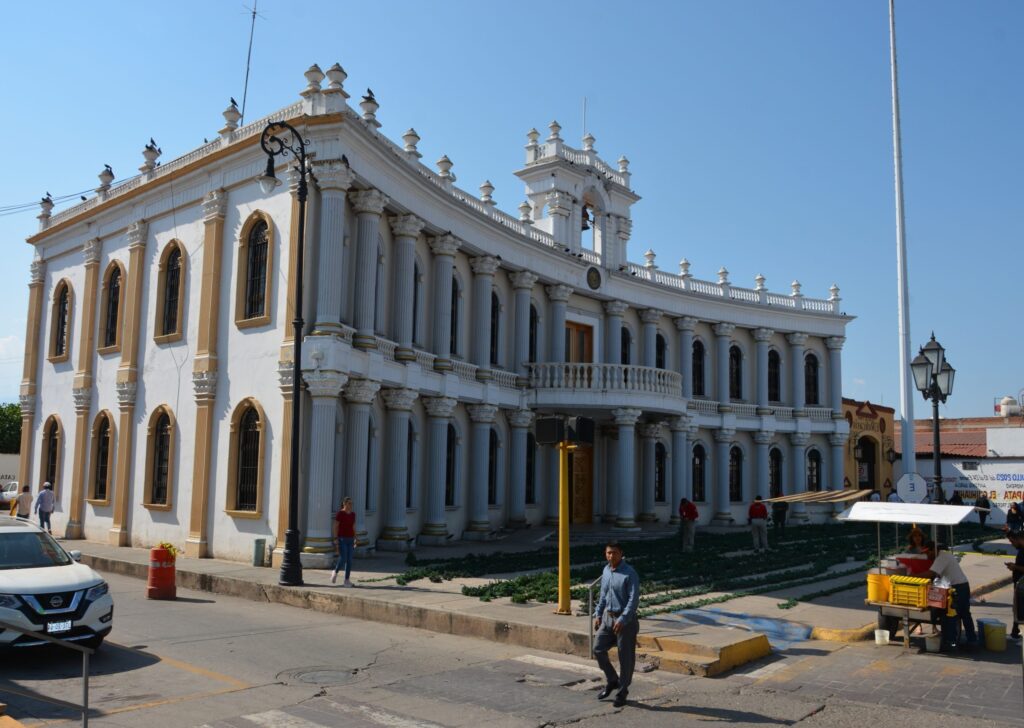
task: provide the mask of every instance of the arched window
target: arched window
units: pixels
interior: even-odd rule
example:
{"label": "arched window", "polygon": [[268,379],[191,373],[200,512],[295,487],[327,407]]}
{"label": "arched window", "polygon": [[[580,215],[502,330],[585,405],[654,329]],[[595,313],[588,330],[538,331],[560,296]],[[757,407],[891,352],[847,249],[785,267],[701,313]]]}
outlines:
{"label": "arched window", "polygon": [[111,445],[111,428],[110,419],[106,413],[100,413],[94,428],[93,461],[94,465],[89,499],[99,501],[107,501],[109,492],[109,477],[111,470],[113,449]]}
{"label": "arched window", "polygon": [[104,320],[102,347],[116,347],[119,343],[120,324],[121,320],[120,313],[121,272],[119,265],[113,264],[110,269],[104,285]]}
{"label": "arched window", "polygon": [[500,316],[500,303],[496,292],[492,291],[490,305],[490,362],[492,366],[499,367]]}
{"label": "arched window", "polygon": [[806,487],[807,491],[816,492],[821,490],[822,457],[820,453],[817,449],[813,449],[808,452],[806,462],[807,473],[806,474]]}
{"label": "arched window", "polygon": [[783,484],[783,457],[781,451],[777,448],[772,448],[769,453],[769,494],[771,498],[781,497],[784,493]]}
{"label": "arched window", "polygon": [[50,359],[56,361],[65,361],[69,355],[69,339],[71,315],[72,295],[70,285],[65,281],[61,281],[55,291],[52,310],[52,329],[50,343]]}
{"label": "arched window", "polygon": [[624,326],[620,328],[621,334],[621,364],[628,365],[631,363],[631,352],[632,338],[628,329]]}
{"label": "arched window", "polygon": [[692,348],[692,392],[694,396],[705,396],[705,378],[704,373],[705,349],[703,343],[699,340],[694,340]]}
{"label": "arched window", "polygon": [[152,480],[152,494],[151,503],[164,505],[167,503],[171,430],[170,421],[166,414],[162,414],[156,423],[154,438],[155,449],[153,470],[151,474]]}
{"label": "arched window", "polygon": [[411,509],[415,507],[414,494],[416,444],[416,433],[412,422],[409,421],[407,431],[406,473],[406,508]]}
{"label": "arched window", "polygon": [[776,350],[770,350],[768,356],[768,400],[771,402],[781,402],[781,361],[780,356]]}
{"label": "arched window", "polygon": [[454,357],[458,355],[459,341],[459,308],[461,296],[461,291],[458,278],[453,276],[451,291],[450,332],[450,355]]}
{"label": "arched window", "polygon": [[487,491],[488,497],[488,505],[491,506],[497,505],[498,499],[498,468],[499,446],[499,439],[497,431],[492,427],[489,432],[489,451]]}
{"label": "arched window", "polygon": [[817,357],[813,354],[808,354],[805,359],[804,366],[805,400],[805,404],[810,405],[818,405],[820,401],[819,398],[819,385],[818,378],[819,367]]}
{"label": "arched window", "polygon": [[535,306],[531,303],[529,318],[529,362],[536,362],[538,355],[538,341],[539,315]]}
{"label": "arched window", "polygon": [[166,247],[159,269],[156,330],[158,340],[168,341],[167,337],[180,338],[181,334],[182,316],[184,299],[183,292],[184,279],[182,249],[176,241]]}
{"label": "arched window", "polygon": [[661,333],[657,333],[655,341],[655,366],[660,369],[666,369],[666,364],[667,344],[664,337]]}
{"label": "arched window", "polygon": [[692,500],[696,502],[704,502],[706,499],[706,453],[703,445],[697,444],[693,449],[691,471],[692,495]]}
{"label": "arched window", "polygon": [[59,422],[54,418],[45,429],[45,458],[44,481],[52,484],[55,493],[57,489],[57,480],[61,434]]}
{"label": "arched window", "polygon": [[525,494],[525,502],[528,504],[536,504],[536,460],[537,444],[535,436],[532,432],[527,433],[526,454],[526,471]]}
{"label": "arched window", "polygon": [[455,507],[456,495],[457,463],[458,450],[457,452],[457,442],[458,438],[456,429],[453,425],[449,423],[447,429],[446,456],[445,495],[445,503],[446,507]]}
{"label": "arched window", "polygon": [[667,501],[667,450],[663,443],[657,442],[655,445],[655,501],[661,503]]}
{"label": "arched window", "polygon": [[248,233],[246,249],[246,275],[244,307],[244,319],[253,319],[267,316],[269,243],[269,227],[266,221],[261,219],[254,223]]}
{"label": "arched window", "polygon": [[731,502],[742,502],[743,498],[743,488],[742,475],[743,457],[742,452],[739,447],[733,446],[730,451],[729,462],[729,498]]}
{"label": "arched window", "polygon": [[742,354],[738,346],[731,346],[729,350],[729,396],[731,400],[739,400],[743,398],[742,385]]}
{"label": "arched window", "polygon": [[172,504],[175,458],[176,423],[172,412],[167,406],[161,405],[154,410],[149,419],[147,434],[146,465],[143,504],[147,508],[159,510],[169,510]]}
{"label": "arched window", "polygon": [[228,511],[232,516],[246,518],[256,518],[262,514],[265,473],[264,469],[266,440],[265,431],[267,422],[264,412],[256,400],[248,397],[238,405],[232,415],[229,460]]}

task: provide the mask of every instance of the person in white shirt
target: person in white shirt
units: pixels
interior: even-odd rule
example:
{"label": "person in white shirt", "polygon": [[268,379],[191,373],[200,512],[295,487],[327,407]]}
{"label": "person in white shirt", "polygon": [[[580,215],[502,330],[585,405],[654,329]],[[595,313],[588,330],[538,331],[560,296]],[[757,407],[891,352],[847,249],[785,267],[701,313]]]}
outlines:
{"label": "person in white shirt", "polygon": [[[953,605],[957,616],[943,618],[941,648],[947,651],[958,644],[962,647],[969,645],[974,648],[978,643],[974,621],[970,611],[970,587],[967,577],[956,558],[949,552],[944,544],[936,544],[930,540],[925,543],[926,554],[934,561],[927,575],[931,577],[945,577],[954,590]],[[961,622],[965,633],[966,642],[961,642],[957,639]]]}

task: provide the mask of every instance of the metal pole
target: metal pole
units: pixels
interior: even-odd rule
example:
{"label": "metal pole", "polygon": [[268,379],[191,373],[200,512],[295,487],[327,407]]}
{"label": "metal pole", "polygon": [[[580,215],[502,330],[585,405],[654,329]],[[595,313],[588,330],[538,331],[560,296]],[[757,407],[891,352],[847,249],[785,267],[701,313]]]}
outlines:
{"label": "metal pole", "polygon": [[[939,409],[938,386],[933,377],[931,396],[933,409],[932,415],[933,423],[933,479],[935,491],[934,502],[941,504],[945,502],[944,494],[942,489],[939,418]],[[932,540],[937,542],[937,526],[932,524]],[[952,551],[952,542],[948,546]]]}
{"label": "metal pole", "polygon": [[916,473],[916,462],[913,427],[913,389],[909,364],[911,356],[909,313],[909,301],[903,191],[901,143],[894,9],[894,0],[889,0],[890,55],[895,193],[896,211],[898,299],[899,365],[901,431],[902,460],[904,473]]}
{"label": "metal pole", "polygon": [[571,611],[570,591],[569,526],[568,475],[568,457],[571,446],[567,440],[559,442],[559,507],[558,604],[557,614],[570,615]]}
{"label": "metal pole", "polygon": [[87,728],[88,724],[89,702],[88,694],[89,680],[89,652],[83,652],[83,689],[82,712],[82,727]]}

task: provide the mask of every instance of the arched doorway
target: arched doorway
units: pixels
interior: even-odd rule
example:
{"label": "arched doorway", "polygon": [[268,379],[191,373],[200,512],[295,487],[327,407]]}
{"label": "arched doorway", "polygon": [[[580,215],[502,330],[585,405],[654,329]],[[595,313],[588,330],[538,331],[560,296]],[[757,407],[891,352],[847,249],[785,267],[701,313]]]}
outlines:
{"label": "arched doorway", "polygon": [[878,448],[874,440],[868,437],[860,437],[855,448],[855,454],[857,469],[858,487],[862,489],[876,489],[878,485],[877,476]]}

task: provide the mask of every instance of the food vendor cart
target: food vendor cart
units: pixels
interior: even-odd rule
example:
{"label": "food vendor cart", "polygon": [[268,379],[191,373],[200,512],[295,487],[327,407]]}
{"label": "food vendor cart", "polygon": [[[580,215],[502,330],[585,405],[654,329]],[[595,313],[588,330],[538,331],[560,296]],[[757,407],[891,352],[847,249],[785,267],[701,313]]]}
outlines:
{"label": "food vendor cart", "polygon": [[[941,620],[942,612],[948,607],[948,595],[943,591],[928,587],[927,579],[910,575],[900,576],[898,567],[884,568],[881,550],[881,523],[953,526],[963,521],[975,508],[968,506],[907,503],[870,502],[858,502],[836,517],[842,521],[875,522],[878,529],[878,568],[868,575],[869,583],[874,576],[880,581],[888,575],[889,589],[869,590],[869,597],[865,602],[879,610],[878,622],[880,629],[887,629],[891,635],[902,622],[905,648],[909,647],[912,629],[927,623],[933,626]],[[911,564],[908,559],[897,557],[904,568],[909,564],[915,573],[925,573],[929,565]]]}

